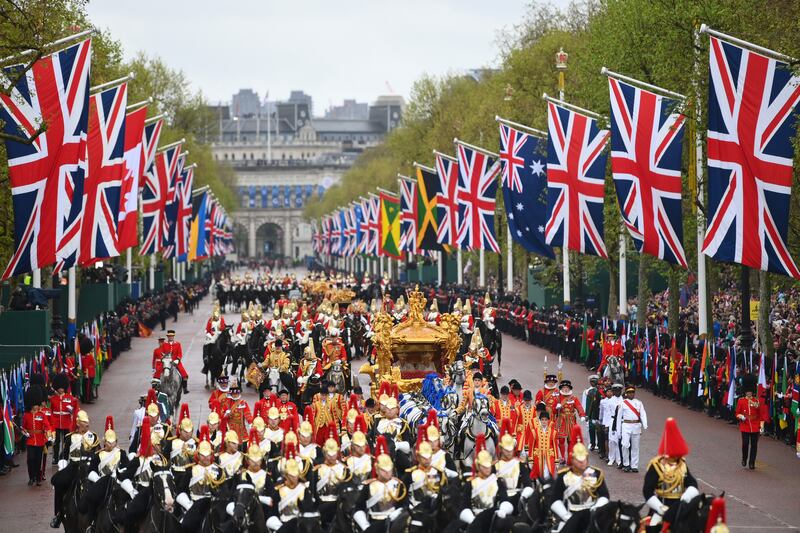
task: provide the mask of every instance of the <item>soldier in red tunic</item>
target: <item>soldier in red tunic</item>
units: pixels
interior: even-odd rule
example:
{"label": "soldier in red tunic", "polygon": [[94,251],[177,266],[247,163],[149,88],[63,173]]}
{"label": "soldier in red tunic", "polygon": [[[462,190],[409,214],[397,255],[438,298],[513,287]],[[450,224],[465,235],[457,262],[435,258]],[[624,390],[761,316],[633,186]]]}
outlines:
{"label": "soldier in red tunic", "polygon": [[158,337],[158,346],[153,350],[151,368],[152,371],[155,372],[156,366],[160,360],[162,355],[162,350],[165,339],[164,337]]}
{"label": "soldier in red tunic", "polygon": [[68,446],[66,439],[67,434],[75,430],[77,413],[80,409],[80,404],[78,398],[69,393],[69,381],[67,375],[63,374],[59,374],[53,377],[53,387],[57,393],[50,397],[51,417],[51,424],[55,432],[55,440],[53,448],[53,456],[52,463],[56,465],[63,445]]}
{"label": "soldier in red tunic", "polygon": [[555,407],[559,400],[558,380],[558,376],[554,374],[546,374],[544,380],[544,387],[537,392],[535,399],[536,406],[543,402],[553,419],[555,416]]}
{"label": "soldier in red tunic", "polygon": [[556,424],[558,443],[558,458],[561,463],[566,463],[567,459],[567,453],[569,449],[569,439],[571,435],[572,429],[576,424],[579,416],[581,420],[585,420],[585,413],[583,407],[578,399],[574,397],[572,383],[568,380],[562,380],[559,386],[559,400],[555,407],[556,417]]}
{"label": "soldier in red tunic", "polygon": [[182,351],[182,347],[180,343],[175,341],[175,331],[171,329],[167,331],[167,339],[163,346],[169,346],[173,361],[183,379],[183,393],[189,393],[188,388],[188,375],[182,363],[182,359],[183,355]]}
{"label": "soldier in red tunic", "polygon": [[236,432],[240,442],[246,442],[248,439],[248,431],[247,427],[252,423],[253,419],[250,408],[246,401],[241,398],[241,389],[239,383],[235,381],[230,385],[230,402],[227,408],[223,412],[223,420],[225,420],[228,429]]}
{"label": "soldier in red tunic", "polygon": [[738,399],[735,412],[742,438],[742,467],[749,466],[750,470],[755,469],[755,465],[758,446],[759,435],[763,430],[764,421],[761,414],[760,400],[756,395],[756,381],[753,375],[748,375],[744,377],[743,383],[744,397]]}
{"label": "soldier in red tunic", "polygon": [[48,441],[49,436],[52,430],[48,421],[40,406],[44,399],[40,388],[34,387],[26,391],[25,403],[29,410],[23,415],[22,422],[23,435],[26,439],[27,455],[27,464],[29,476],[28,485],[41,485],[42,477],[42,471],[41,466],[44,449]]}

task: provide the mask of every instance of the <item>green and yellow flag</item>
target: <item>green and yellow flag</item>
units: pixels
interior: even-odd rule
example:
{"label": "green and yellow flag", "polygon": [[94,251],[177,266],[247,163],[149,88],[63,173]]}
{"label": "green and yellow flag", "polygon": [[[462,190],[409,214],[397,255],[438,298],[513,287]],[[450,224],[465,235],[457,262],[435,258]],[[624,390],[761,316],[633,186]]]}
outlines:
{"label": "green and yellow flag", "polygon": [[440,182],[435,170],[418,164],[416,168],[417,184],[417,248],[421,250],[441,250],[442,246],[437,240],[438,229],[439,225],[437,203],[437,194],[441,193]]}
{"label": "green and yellow flag", "polygon": [[380,230],[379,239],[380,247],[379,254],[399,259],[402,257],[400,247],[400,202],[399,197],[381,191],[379,196],[380,200]]}

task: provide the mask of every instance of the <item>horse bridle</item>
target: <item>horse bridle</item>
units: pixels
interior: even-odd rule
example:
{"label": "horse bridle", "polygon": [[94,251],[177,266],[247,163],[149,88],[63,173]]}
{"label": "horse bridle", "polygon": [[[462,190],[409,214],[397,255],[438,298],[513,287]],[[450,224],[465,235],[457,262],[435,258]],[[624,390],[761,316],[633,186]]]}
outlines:
{"label": "horse bridle", "polygon": [[[162,514],[162,522],[160,527],[156,524],[153,516],[156,506],[152,505],[149,515],[149,520],[155,531],[166,531],[166,525],[167,517],[171,517],[177,521],[177,519],[163,507],[164,503],[165,502],[157,501],[157,505],[161,508]],[[170,491],[168,484],[167,478],[173,474],[168,470],[162,470],[153,473],[153,478],[158,477],[161,481],[165,496],[166,497],[167,492]],[[155,490],[153,496],[156,497]]]}

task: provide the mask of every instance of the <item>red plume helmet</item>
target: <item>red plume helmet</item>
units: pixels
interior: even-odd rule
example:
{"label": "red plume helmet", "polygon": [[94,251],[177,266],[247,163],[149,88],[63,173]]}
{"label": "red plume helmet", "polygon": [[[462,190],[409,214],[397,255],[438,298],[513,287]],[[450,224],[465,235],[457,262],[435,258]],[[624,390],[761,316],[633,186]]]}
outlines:
{"label": "red plume helmet", "polygon": [[[571,428],[570,435],[570,442],[568,455],[567,462],[571,463],[573,455],[575,451],[576,446],[580,445],[582,448],[582,450],[586,450],[582,431],[581,426],[576,424]],[[578,460],[582,460],[581,457],[583,454],[578,454]]]}
{"label": "red plume helmet", "polygon": [[432,408],[428,410],[427,419],[425,423],[426,428],[434,425],[437,429],[441,429],[439,425],[438,414],[436,410]]}
{"label": "red plume helmet", "polygon": [[394,383],[393,382],[390,386],[390,395],[399,400],[399,388],[398,384]]}
{"label": "red plume helmet", "polygon": [[180,407],[179,416],[178,420],[177,421],[178,425],[184,418],[190,418],[189,408],[188,403],[182,403]]}
{"label": "red plume helmet", "polygon": [[296,434],[299,426],[299,416],[295,413],[289,415],[282,423],[282,427],[285,433],[292,432]]}
{"label": "red plume helmet", "polygon": [[327,432],[326,439],[332,439],[339,443],[339,437],[335,421],[330,421],[327,426]]}
{"label": "red plume helmet", "polygon": [[150,436],[151,430],[149,417],[145,417],[142,422],[140,430],[140,440],[139,449],[138,453],[140,457],[149,457],[152,453],[152,449]]}
{"label": "red plume helmet", "polygon": [[484,433],[480,433],[476,436],[473,453],[472,468],[472,473],[474,477],[476,471],[476,467],[478,458],[478,454],[482,451],[486,450],[486,437]]}
{"label": "red plume helmet", "polygon": [[727,524],[725,498],[719,495],[712,500],[711,506],[704,531],[707,533],[712,533],[716,531],[722,531],[722,528],[717,528],[717,526]]}
{"label": "red plume helmet", "polygon": [[210,434],[209,425],[203,424],[200,428],[198,434],[198,445],[200,441],[201,442],[206,441],[210,443]]}
{"label": "red plume helmet", "polygon": [[353,393],[349,396],[347,412],[351,409],[354,409],[359,412],[361,411],[357,395]]}
{"label": "red plume helmet", "polygon": [[688,455],[689,449],[687,444],[683,437],[675,419],[671,417],[667,418],[658,451],[659,455],[676,458],[680,458]]}
{"label": "red plume helmet", "polygon": [[295,443],[291,442],[287,442],[284,446],[284,458],[288,460],[289,459],[296,459],[297,455],[295,445]]}
{"label": "red plume helmet", "polygon": [[110,430],[114,430],[114,423],[113,416],[111,415],[107,415],[105,425],[105,429],[106,431]]}
{"label": "red plume helmet", "polygon": [[390,455],[387,441],[385,435],[379,435],[376,439],[375,443],[375,447],[374,451],[373,456],[375,460],[373,463],[373,476],[377,475],[376,474],[377,463],[377,459],[381,454]]}
{"label": "red plume helmet", "polygon": [[379,398],[385,394],[386,396],[390,395],[390,386],[388,382],[386,381],[381,381],[379,388],[378,394],[378,398]]}
{"label": "red plume helmet", "polygon": [[303,417],[304,421],[308,421],[312,426],[313,428],[314,424],[314,414],[313,410],[311,406],[307,406],[304,411],[304,415]]}
{"label": "red plume helmet", "polygon": [[511,421],[509,417],[505,417],[501,419],[501,424],[498,436],[501,440],[504,435],[508,434],[514,437]]}
{"label": "red plume helmet", "polygon": [[157,404],[157,393],[154,389],[150,388],[148,391],[145,406],[146,407],[153,403]]}
{"label": "red plume helmet", "polygon": [[248,439],[249,445],[259,445],[260,443],[260,439],[258,435],[258,431],[255,427],[251,427],[249,434],[249,438]]}

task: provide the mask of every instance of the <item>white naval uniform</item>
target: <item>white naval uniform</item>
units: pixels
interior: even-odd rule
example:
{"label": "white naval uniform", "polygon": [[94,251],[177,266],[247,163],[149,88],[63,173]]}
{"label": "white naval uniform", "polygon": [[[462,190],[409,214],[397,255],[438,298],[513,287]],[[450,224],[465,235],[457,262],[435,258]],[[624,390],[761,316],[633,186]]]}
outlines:
{"label": "white naval uniform", "polygon": [[[618,420],[618,429],[621,424],[621,431],[622,461],[624,466],[637,469],[639,465],[639,451],[640,439],[642,431],[647,429],[647,416],[643,405],[641,401],[635,398],[628,400],[624,400],[619,403]],[[626,403],[627,402],[639,413],[638,417]]]}
{"label": "white naval uniform", "polygon": [[614,417],[616,413],[617,407],[622,400],[622,397],[612,396],[612,397],[601,400],[601,406],[605,401],[605,407],[603,411],[602,422],[606,429],[608,437],[608,465],[617,464],[621,464],[621,456],[619,446],[620,432],[619,434],[619,424],[616,431],[612,430],[613,426]]}

